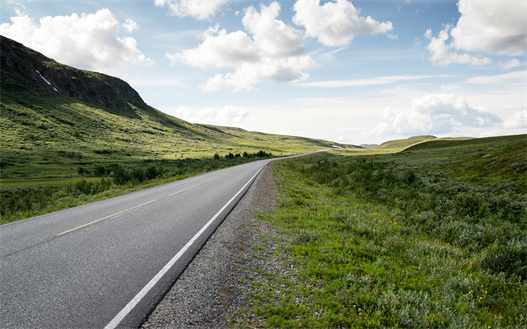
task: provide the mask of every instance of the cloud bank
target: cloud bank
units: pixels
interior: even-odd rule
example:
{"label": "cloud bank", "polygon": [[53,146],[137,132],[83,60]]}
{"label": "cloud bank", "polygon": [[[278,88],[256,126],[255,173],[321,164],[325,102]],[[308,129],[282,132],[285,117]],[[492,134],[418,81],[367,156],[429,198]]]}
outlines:
{"label": "cloud bank", "polygon": [[[455,63],[459,64],[482,65],[488,64],[492,61],[486,57],[476,57],[466,52],[477,52],[489,54],[515,56],[523,56],[527,47],[527,31],[525,27],[525,14],[527,10],[527,2],[521,1],[482,1],[460,0],[458,6],[461,15],[455,27],[447,24],[437,37],[432,36],[431,28],[425,32],[425,38],[431,40],[427,47],[431,55],[429,59],[434,65],[443,66]],[[505,68],[510,68],[511,64]]]}
{"label": "cloud bank", "polygon": [[246,109],[230,105],[225,105],[227,106],[219,107],[193,108],[185,106],[181,106],[175,109],[175,116],[193,123],[205,123],[216,125],[230,125],[239,123],[244,121],[249,114]]}
{"label": "cloud bank", "polygon": [[124,23],[120,23],[108,9],[102,9],[93,14],[84,14],[79,15],[75,13],[69,16],[42,17],[36,24],[29,16],[20,14],[15,17],[11,17],[11,23],[0,24],[0,34],[22,43],[26,46],[36,50],[62,63],[81,68],[99,71],[104,71],[125,62],[135,64],[153,64],[153,61],[138,50],[136,40],[131,37],[120,37],[119,32],[121,28],[130,33],[139,28],[136,22],[128,19]]}
{"label": "cloud bank", "polygon": [[469,105],[463,97],[452,94],[431,94],[425,96],[413,99],[411,103],[411,107],[410,111],[404,111],[387,107],[382,120],[378,125],[375,132],[378,134],[397,134],[401,135],[422,134],[438,134],[463,133],[466,128],[473,127],[496,127],[502,123],[501,118],[487,111],[483,108],[479,108]]}

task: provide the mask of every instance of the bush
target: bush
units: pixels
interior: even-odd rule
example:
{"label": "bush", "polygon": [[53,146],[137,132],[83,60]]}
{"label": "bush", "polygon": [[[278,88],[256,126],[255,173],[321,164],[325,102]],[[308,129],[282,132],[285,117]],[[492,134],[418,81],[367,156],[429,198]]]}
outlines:
{"label": "bush", "polygon": [[482,267],[496,273],[502,272],[507,274],[509,276],[514,275],[527,282],[527,239],[524,238],[522,241],[518,240],[512,240],[506,245],[492,246],[485,257],[482,262]]}

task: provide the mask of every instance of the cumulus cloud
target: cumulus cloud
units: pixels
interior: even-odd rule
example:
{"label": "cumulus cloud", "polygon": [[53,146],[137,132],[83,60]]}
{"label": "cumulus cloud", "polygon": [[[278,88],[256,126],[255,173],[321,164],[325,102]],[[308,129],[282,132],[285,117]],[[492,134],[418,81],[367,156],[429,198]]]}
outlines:
{"label": "cumulus cloud", "polygon": [[126,19],[124,24],[122,25],[125,30],[129,33],[131,33],[134,31],[139,29],[139,28],[138,24],[134,21],[130,19]]}
{"label": "cumulus cloud", "polygon": [[525,23],[527,8],[527,2],[523,1],[482,1],[460,0],[458,4],[459,11],[461,14],[456,26],[452,28],[451,35],[453,37],[455,48],[467,51],[482,51],[487,53],[503,55],[518,56],[524,54],[527,47],[527,32]]}
{"label": "cumulus cloud", "polygon": [[154,4],[158,7],[167,7],[169,15],[180,17],[185,17],[189,16],[199,20],[205,20],[215,15],[219,10],[223,6],[232,0],[155,0]]}
{"label": "cumulus cloud", "polygon": [[455,63],[458,64],[467,64],[477,66],[485,65],[490,63],[490,58],[480,58],[472,56],[466,53],[459,53],[454,50],[454,43],[447,44],[447,42],[450,37],[449,31],[451,26],[447,24],[445,28],[440,32],[438,37],[433,37],[431,29],[426,31],[425,36],[430,42],[427,47],[431,55],[429,59],[434,65],[443,66]]}
{"label": "cumulus cloud", "polygon": [[87,69],[104,71],[125,62],[136,64],[150,64],[154,62],[138,50],[136,40],[131,37],[119,37],[119,31],[121,27],[130,32],[138,28],[138,24],[131,20],[127,20],[124,24],[120,23],[108,9],[102,9],[93,14],[84,14],[79,15],[75,13],[69,16],[42,17],[37,24],[28,15],[21,15],[11,18],[11,23],[0,24],[0,34],[13,39],[58,61],[72,66]]}
{"label": "cumulus cloud", "polygon": [[[527,46],[527,32],[525,28],[525,14],[527,10],[527,3],[523,1],[481,1],[459,0],[458,8],[461,15],[455,26],[447,24],[437,37],[433,37],[431,30],[426,30],[425,37],[431,41],[427,47],[431,55],[430,60],[433,64],[442,66],[454,63],[476,65],[484,65],[490,63],[490,59],[476,57],[468,53],[480,52],[488,54],[515,56],[523,55]],[[451,38],[450,43],[446,43]]]}
{"label": "cumulus cloud", "polygon": [[307,36],[316,38],[323,44],[327,46],[344,46],[350,44],[355,36],[359,34],[365,34],[370,35],[383,33],[387,33],[394,28],[391,22],[386,22],[380,23],[369,16],[365,17],[359,16],[360,10],[356,9],[351,2],[344,0],[337,0],[337,2],[328,2],[321,6],[319,0],[298,0],[294,6],[295,14],[292,21],[297,25],[305,27]]}
{"label": "cumulus cloud", "polygon": [[239,91],[243,89],[249,89],[255,84],[261,82],[268,81],[284,83],[302,81],[308,78],[309,74],[303,71],[315,65],[315,62],[308,56],[301,56],[297,57],[292,57],[281,59],[276,59],[263,57],[261,60],[255,63],[244,63],[237,67],[236,71],[223,75],[219,74],[208,80],[205,84],[201,86],[204,91],[214,91],[223,87],[231,88],[235,91]]}
{"label": "cumulus cloud", "polygon": [[494,127],[501,124],[502,120],[497,116],[487,111],[481,107],[476,107],[469,105],[463,97],[452,94],[432,94],[417,98],[411,101],[411,109],[408,111],[387,107],[384,114],[382,122],[377,125],[376,133],[381,134],[389,134],[393,133],[398,134],[444,134],[456,132],[462,133],[467,127]]}
{"label": "cumulus cloud", "polygon": [[267,7],[261,5],[261,13],[251,6],[247,9],[243,18],[242,22],[247,31],[252,34],[256,44],[266,56],[273,57],[280,57],[298,55],[304,53],[305,39],[300,31],[287,25],[282,21],[276,19],[280,11],[280,3],[274,2]]}
{"label": "cumulus cloud", "polygon": [[281,7],[276,1],[267,6],[262,5],[259,12],[252,6],[246,9],[242,22],[249,34],[240,30],[229,33],[224,29],[220,30],[218,26],[208,29],[202,36],[203,41],[196,48],[183,50],[177,53],[167,53],[166,56],[173,65],[179,62],[205,69],[218,69],[227,67],[234,68],[234,71],[223,74],[218,74],[201,86],[204,91],[213,91],[223,87],[231,88],[235,91],[252,88],[255,84],[266,81],[280,82],[284,83],[301,81],[308,78],[308,73],[303,70],[314,66],[315,62],[307,55],[301,55],[304,51],[304,39],[300,32],[277,19]]}
{"label": "cumulus cloud", "polygon": [[258,47],[250,37],[244,32],[240,30],[232,33],[227,33],[225,29],[219,30],[218,26],[207,30],[203,35],[203,42],[197,47],[193,49],[188,49],[178,53],[173,54],[167,53],[166,57],[170,60],[172,65],[178,62],[181,62],[195,67],[208,68],[234,67],[241,63],[254,62],[260,60],[260,51]]}
{"label": "cumulus cloud", "polygon": [[205,123],[217,125],[230,125],[239,123],[244,121],[247,116],[249,115],[246,109],[230,105],[226,105],[222,107],[190,108],[192,107],[182,106],[178,107],[175,111],[175,116],[193,123]]}

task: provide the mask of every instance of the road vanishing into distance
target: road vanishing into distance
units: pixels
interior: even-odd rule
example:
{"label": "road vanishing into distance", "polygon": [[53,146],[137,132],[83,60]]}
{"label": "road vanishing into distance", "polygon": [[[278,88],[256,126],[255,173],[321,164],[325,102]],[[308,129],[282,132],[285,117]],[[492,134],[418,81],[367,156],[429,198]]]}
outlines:
{"label": "road vanishing into distance", "polygon": [[140,326],[148,314],[173,284],[205,242],[242,196],[259,173],[271,160],[262,160],[212,172],[81,206],[6,224],[0,226],[0,328],[127,328]]}

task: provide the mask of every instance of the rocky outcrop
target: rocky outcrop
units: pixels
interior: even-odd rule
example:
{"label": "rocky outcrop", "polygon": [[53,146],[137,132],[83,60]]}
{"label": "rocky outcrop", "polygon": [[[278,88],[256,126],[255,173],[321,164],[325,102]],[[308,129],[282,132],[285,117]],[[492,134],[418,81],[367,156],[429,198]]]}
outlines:
{"label": "rocky outcrop", "polygon": [[77,69],[57,62],[17,42],[0,35],[1,50],[0,55],[1,90],[18,93],[39,88],[51,95],[58,94],[87,102],[95,103],[107,108],[114,113],[130,117],[138,117],[129,104],[142,108],[147,107],[137,92],[127,83],[121,79],[98,73]]}

